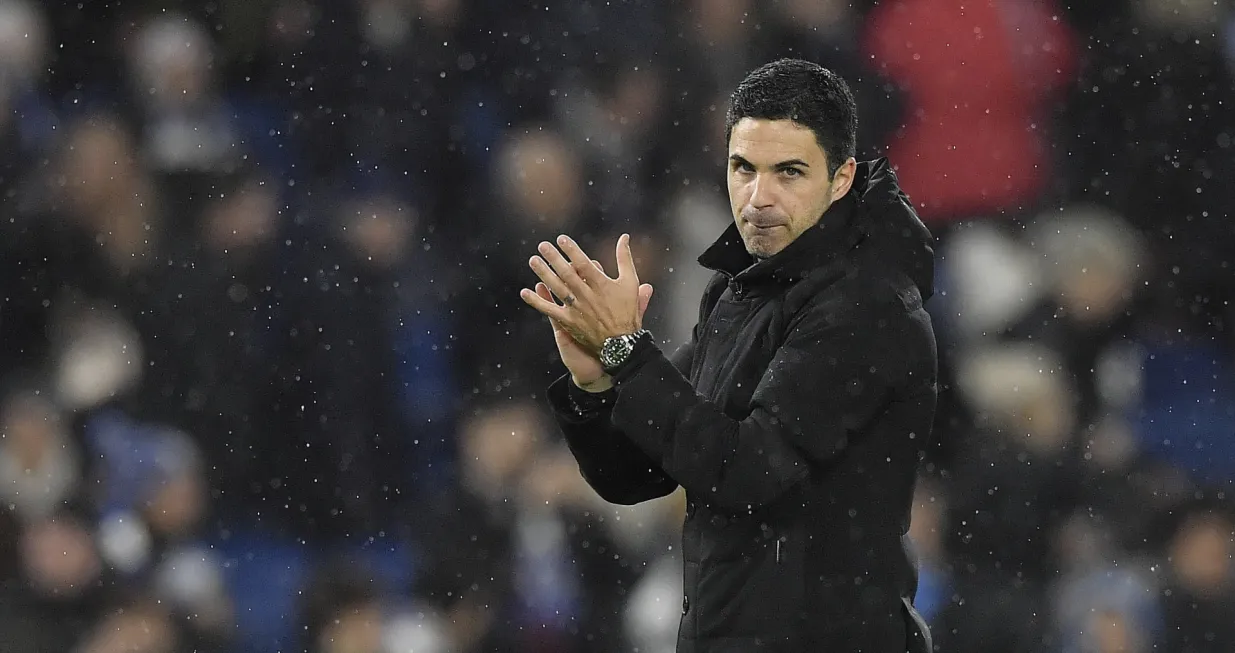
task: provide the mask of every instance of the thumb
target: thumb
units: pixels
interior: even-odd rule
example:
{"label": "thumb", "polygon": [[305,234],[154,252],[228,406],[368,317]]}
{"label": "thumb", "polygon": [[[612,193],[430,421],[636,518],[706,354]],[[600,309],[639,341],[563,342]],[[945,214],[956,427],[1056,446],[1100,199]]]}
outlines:
{"label": "thumb", "polygon": [[649,305],[653,292],[653,285],[645,283],[639,286],[638,293],[638,313],[641,321]]}
{"label": "thumb", "polygon": [[618,279],[624,279],[630,277],[637,279],[637,275],[630,243],[630,238],[629,234],[622,234],[618,240],[616,248],[616,257],[618,269]]}

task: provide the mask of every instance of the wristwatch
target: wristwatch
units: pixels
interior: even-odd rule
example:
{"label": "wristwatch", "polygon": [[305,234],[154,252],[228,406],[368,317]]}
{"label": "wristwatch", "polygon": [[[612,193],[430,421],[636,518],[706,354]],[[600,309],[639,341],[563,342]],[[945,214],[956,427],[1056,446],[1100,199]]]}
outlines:
{"label": "wristwatch", "polygon": [[604,342],[598,358],[607,373],[612,373],[628,359],[640,339],[651,335],[647,329],[641,329],[633,333],[606,338]]}

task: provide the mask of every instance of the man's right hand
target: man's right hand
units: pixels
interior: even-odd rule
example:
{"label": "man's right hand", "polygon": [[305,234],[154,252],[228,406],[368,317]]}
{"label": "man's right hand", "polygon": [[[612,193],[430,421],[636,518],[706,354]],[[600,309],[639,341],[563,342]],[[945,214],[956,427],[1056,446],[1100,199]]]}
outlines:
{"label": "man's right hand", "polygon": [[[575,341],[573,337],[554,320],[550,320],[560,357],[570,374],[575,385],[589,392],[602,392],[612,387],[612,380],[605,372],[598,358],[593,355]],[[641,324],[654,290],[650,284],[642,284],[639,288],[639,319]],[[548,301],[555,301],[547,286],[543,282],[536,285],[535,290],[540,297]],[[599,263],[593,260],[593,264],[600,268]]]}

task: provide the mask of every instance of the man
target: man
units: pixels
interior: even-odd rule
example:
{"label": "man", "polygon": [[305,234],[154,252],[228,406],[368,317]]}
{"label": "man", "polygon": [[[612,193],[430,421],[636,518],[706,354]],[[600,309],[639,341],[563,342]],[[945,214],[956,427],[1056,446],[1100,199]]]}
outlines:
{"label": "man", "polygon": [[687,500],[683,546],[685,590],[677,651],[684,653],[793,652],[898,653],[929,650],[929,633],[911,605],[917,582],[906,539],[917,465],[930,430],[936,403],[934,335],[923,301],[931,295],[933,267],[929,236],[885,161],[855,163],[856,104],[845,82],[828,70],[801,60],[779,60],[755,70],[736,88],[728,114],[728,188],[735,222],[698,260],[717,273],[705,290],[693,338],[668,359],[640,324],[652,290],[638,281],[627,235],[618,239],[618,277],[611,278],[566,236],[542,245],[530,264],[542,282],[521,296],[550,319],[567,374],[549,388],[550,401],[583,475],[600,496],[614,503],[633,504],[685,489]]}

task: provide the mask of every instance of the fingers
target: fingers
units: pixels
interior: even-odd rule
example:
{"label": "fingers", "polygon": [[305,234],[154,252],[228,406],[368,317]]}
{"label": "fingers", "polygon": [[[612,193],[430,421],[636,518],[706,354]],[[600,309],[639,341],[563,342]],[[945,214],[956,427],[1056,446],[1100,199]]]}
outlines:
{"label": "fingers", "polygon": [[547,301],[551,301],[556,302],[551,292],[544,282],[538,282],[535,287],[536,294]]}
{"label": "fingers", "polygon": [[538,282],[535,287],[535,291],[537,295],[546,301],[561,305],[553,295],[546,284],[543,282]]}
{"label": "fingers", "polygon": [[638,313],[641,321],[650,303],[653,292],[653,288],[651,284],[643,284],[639,286],[639,292]]}
{"label": "fingers", "polygon": [[[537,282],[535,289],[536,294],[543,300],[557,304],[551,292],[543,282]],[[550,322],[555,331],[560,330],[561,326],[556,319],[550,318]]]}
{"label": "fingers", "polygon": [[592,286],[592,280],[589,280],[588,275],[595,275],[596,279],[607,279],[607,276],[603,276],[603,269],[598,267],[594,261],[590,266],[588,263],[573,263],[571,264],[575,269],[579,276],[583,278]]}
{"label": "fingers", "polygon": [[[590,289],[585,280],[577,272],[574,265],[564,257],[560,251],[550,243],[542,242],[538,248],[544,262],[548,263],[553,272],[576,299],[586,299],[590,294]],[[564,295],[558,293],[558,289],[535,267],[536,256],[533,260],[533,268],[557,295],[565,299]]]}
{"label": "fingers", "polygon": [[552,294],[567,304],[572,304],[577,298],[575,294],[550,266],[545,260],[538,256],[533,256],[529,262],[530,267],[547,287]]}
{"label": "fingers", "polygon": [[629,234],[622,234],[618,240],[616,248],[616,257],[618,269],[618,278],[622,279],[630,277],[637,279],[634,260],[630,245],[630,238]]}
{"label": "fingers", "polygon": [[560,235],[557,240],[559,246],[573,264],[576,271],[583,280],[590,283],[596,280],[598,276],[593,268],[587,264],[590,260],[593,264],[597,263],[587,255],[574,240],[565,235]]}
{"label": "fingers", "polygon": [[591,262],[592,264],[600,273],[605,275],[605,278],[608,278],[607,273],[605,273],[604,269],[601,263],[597,259],[592,259]]}
{"label": "fingers", "polygon": [[565,315],[565,308],[550,299],[546,299],[539,291],[535,292],[526,288],[520,291],[520,297],[530,306],[552,320],[561,320]]}

